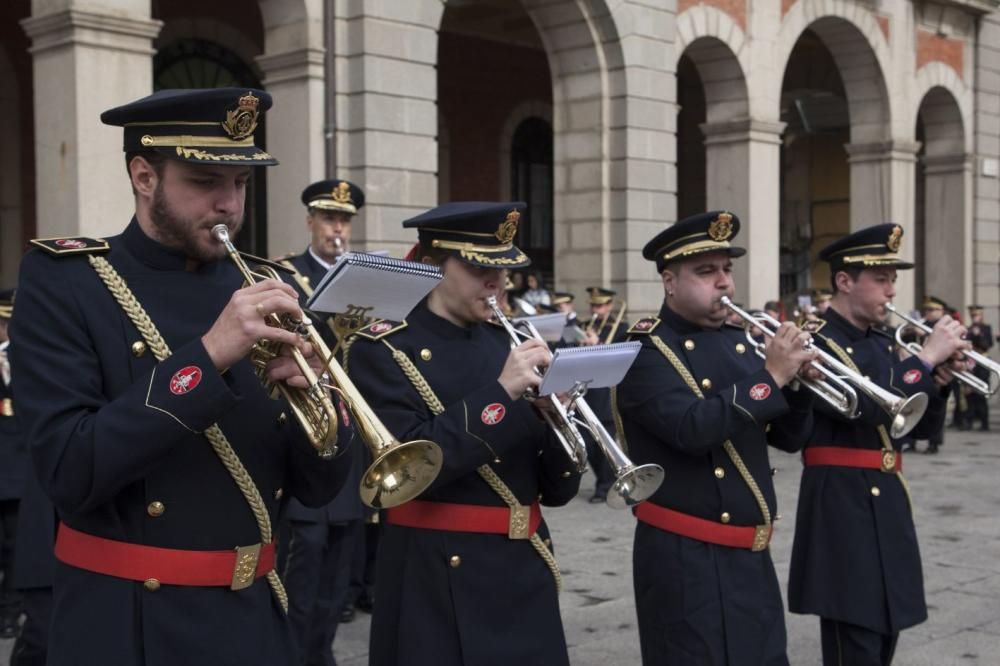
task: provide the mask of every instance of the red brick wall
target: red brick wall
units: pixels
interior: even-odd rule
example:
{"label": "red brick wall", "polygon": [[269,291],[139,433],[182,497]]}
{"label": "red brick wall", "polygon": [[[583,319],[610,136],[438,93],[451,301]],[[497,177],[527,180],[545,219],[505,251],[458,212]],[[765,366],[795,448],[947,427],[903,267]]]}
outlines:
{"label": "red brick wall", "polygon": [[929,62],[939,61],[953,68],[960,78],[964,78],[964,42],[957,40],[943,37],[926,30],[917,29],[917,41],[916,66],[917,70]]}
{"label": "red brick wall", "polygon": [[509,198],[510,192],[500,192],[500,138],[504,125],[514,108],[527,101],[552,102],[551,79],[545,52],[453,33],[443,32],[439,35],[438,74],[438,97],[439,111],[448,132],[450,144],[450,199],[455,200],[496,200]]}
{"label": "red brick wall", "polygon": [[[727,14],[740,26],[742,30],[746,31],[746,0],[678,0],[678,6],[677,11],[679,15],[689,8],[701,4],[716,8]],[[784,3],[789,0],[783,0],[783,13],[784,11]]]}

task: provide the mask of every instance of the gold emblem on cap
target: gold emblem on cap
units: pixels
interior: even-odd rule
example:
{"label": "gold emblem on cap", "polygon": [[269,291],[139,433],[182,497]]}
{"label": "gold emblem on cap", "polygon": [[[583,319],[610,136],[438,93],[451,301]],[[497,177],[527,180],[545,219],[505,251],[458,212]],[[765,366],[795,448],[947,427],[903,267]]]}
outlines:
{"label": "gold emblem on cap", "polygon": [[720,242],[727,240],[732,235],[732,215],[728,213],[722,213],[709,225],[708,234],[713,241]]}
{"label": "gold emblem on cap", "polygon": [[259,99],[249,92],[245,96],[241,96],[238,101],[238,109],[227,111],[226,120],[222,124],[224,131],[234,140],[241,140],[251,135],[257,127]]}
{"label": "gold emblem on cap", "polygon": [[347,182],[341,181],[333,190],[331,193],[331,197],[335,202],[343,204],[351,204],[352,202],[350,191],[350,187]]}
{"label": "gold emblem on cap", "polygon": [[521,214],[516,210],[511,210],[507,215],[505,221],[500,225],[495,233],[496,238],[502,243],[506,244],[512,242],[516,234]]}
{"label": "gold emblem on cap", "polygon": [[893,226],[893,228],[886,242],[886,245],[889,251],[894,253],[898,251],[901,245],[902,229],[899,225]]}

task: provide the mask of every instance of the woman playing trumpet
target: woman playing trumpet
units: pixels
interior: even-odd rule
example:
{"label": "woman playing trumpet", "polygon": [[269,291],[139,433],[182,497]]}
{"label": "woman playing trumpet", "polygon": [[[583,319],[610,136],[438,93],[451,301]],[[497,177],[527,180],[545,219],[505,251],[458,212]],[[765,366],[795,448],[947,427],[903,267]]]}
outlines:
{"label": "woman playing trumpet", "polygon": [[569,663],[556,594],[559,577],[540,505],[562,505],[575,496],[581,480],[576,468],[523,394],[542,380],[534,369],[548,365],[550,353],[544,341],[532,339],[512,349],[506,330],[487,322],[493,314],[489,303],[504,286],[504,269],[528,266],[528,259],[513,242],[525,204],[468,202],[442,205],[404,223],[418,231],[419,244],[413,257],[442,267],[444,278],[404,322],[377,322],[361,330],[345,357],[350,375],[384,423],[397,437],[430,439],[442,446],[444,465],[435,483],[414,502],[386,510],[377,563],[378,596],[372,622],[370,660],[374,666],[414,663],[498,665],[537,663],[557,665]]}

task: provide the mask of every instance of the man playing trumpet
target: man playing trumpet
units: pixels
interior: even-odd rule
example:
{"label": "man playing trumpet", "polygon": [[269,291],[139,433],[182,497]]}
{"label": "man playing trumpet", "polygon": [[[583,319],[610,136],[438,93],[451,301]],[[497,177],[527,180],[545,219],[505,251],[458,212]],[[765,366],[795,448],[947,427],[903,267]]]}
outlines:
{"label": "man playing trumpet", "polygon": [[[793,612],[820,615],[823,664],[879,665],[891,663],[899,631],[926,620],[921,564],[907,487],[901,473],[903,456],[889,434],[892,417],[871,399],[861,395],[858,416],[854,419],[819,404],[813,433],[803,454],[804,462],[789,583],[789,609]],[[820,259],[829,262],[834,297],[815,335],[818,344],[856,372],[903,397],[925,392],[932,398],[921,424],[935,422],[945,407],[937,389],[951,379],[949,371],[937,368],[969,345],[961,339],[966,329],[944,314],[925,341],[921,353],[900,361],[893,353],[893,338],[880,325],[887,314],[886,304],[895,296],[896,271],[914,267],[897,255],[903,232],[899,225],[883,224],[863,229],[832,243],[820,252]]]}
{"label": "man playing trumpet", "polygon": [[777,507],[767,450],[769,444],[794,452],[802,447],[812,426],[812,399],[809,391],[793,389],[793,380],[815,356],[806,346],[808,335],[789,323],[781,324],[766,342],[766,362],[754,353],[741,327],[724,326],[728,312],[721,299],[733,296],[732,259],[747,252],[731,243],[740,230],[740,219],[728,212],[715,211],[687,218],[664,230],[645,245],[642,256],[655,262],[666,295],[658,317],[638,320],[628,332],[643,345],[638,357],[617,390],[617,404],[630,454],[635,463],[659,463],[669,476],[652,499],[638,506],[633,558],[635,592],[643,664],[788,664],[781,595],[768,547]]}
{"label": "man playing trumpet", "polygon": [[[19,414],[31,445],[35,472],[59,513],[53,609],[48,664],[292,663],[293,648],[285,614],[287,599],[274,569],[274,526],[282,504],[291,495],[310,506],[323,506],[337,493],[350,466],[349,456],[320,457],[283,400],[271,400],[247,355],[262,337],[301,351],[307,365],[280,354],[266,365],[267,380],[302,389],[324,366],[298,332],[270,325],[275,313],[302,321],[295,289],[277,280],[265,280],[241,290],[244,280],[212,229],[220,224],[234,236],[241,226],[251,166],[276,164],[275,158],[254,145],[253,132],[272,99],[263,91],[225,88],[202,90],[165,90],[102,114],[104,123],[123,127],[126,164],[135,199],[135,216],[122,233],[106,240],[63,238],[39,240],[22,262],[12,363],[18,382]],[[341,421],[337,443],[340,454],[348,450],[352,431]]]}

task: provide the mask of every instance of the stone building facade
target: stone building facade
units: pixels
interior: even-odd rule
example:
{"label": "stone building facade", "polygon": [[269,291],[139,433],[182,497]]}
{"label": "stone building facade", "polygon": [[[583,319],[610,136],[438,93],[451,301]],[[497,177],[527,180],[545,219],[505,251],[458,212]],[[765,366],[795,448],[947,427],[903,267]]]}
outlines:
{"label": "stone building facade", "polygon": [[580,293],[590,283],[618,289],[635,313],[654,311],[662,295],[658,277],[639,252],[647,239],[678,217],[707,208],[728,208],[741,216],[748,256],[736,262],[740,300],[753,305],[827,286],[828,274],[814,261],[818,247],[851,229],[891,220],[907,228],[902,253],[918,258],[918,270],[900,275],[898,302],[906,307],[930,293],[961,307],[979,301],[996,325],[1000,310],[1000,18],[997,0],[307,0],[212,3],[176,0],[8,0],[0,8],[0,282],[12,285],[26,238],[70,234],[99,236],[120,230],[133,209],[120,149],[120,130],[99,124],[100,111],[161,87],[258,84],[272,92],[276,103],[266,120],[266,146],[282,163],[258,176],[246,244],[272,255],[303,248],[306,238],[299,192],[329,172],[359,182],[369,195],[353,231],[358,245],[402,255],[415,239],[399,221],[443,200],[527,198],[531,207],[521,239],[556,286]]}

